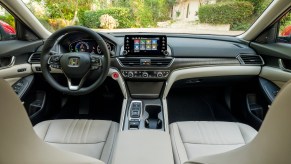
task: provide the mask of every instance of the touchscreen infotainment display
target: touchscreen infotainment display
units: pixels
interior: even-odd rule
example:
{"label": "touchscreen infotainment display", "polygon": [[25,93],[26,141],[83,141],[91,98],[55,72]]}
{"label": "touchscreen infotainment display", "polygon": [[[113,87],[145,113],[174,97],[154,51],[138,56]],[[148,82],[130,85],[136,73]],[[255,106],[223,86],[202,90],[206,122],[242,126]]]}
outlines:
{"label": "touchscreen infotainment display", "polygon": [[164,55],[164,51],[168,50],[167,49],[167,39],[165,35],[156,35],[158,36],[150,35],[126,35],[124,45],[125,43],[124,49],[127,53],[127,55],[147,56],[160,56]]}

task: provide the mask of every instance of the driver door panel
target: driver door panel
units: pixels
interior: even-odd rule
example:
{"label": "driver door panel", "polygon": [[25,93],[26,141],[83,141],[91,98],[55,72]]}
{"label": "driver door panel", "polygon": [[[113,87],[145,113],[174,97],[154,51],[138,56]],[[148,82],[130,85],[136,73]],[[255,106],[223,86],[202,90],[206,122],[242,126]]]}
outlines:
{"label": "driver door panel", "polygon": [[39,46],[43,44],[43,41],[32,41],[34,42],[26,41],[11,40],[9,41],[1,41],[0,44],[0,78],[2,78],[6,80],[10,85],[12,85],[19,80],[24,77],[32,74],[33,72],[31,66],[32,65],[27,62],[29,57]]}

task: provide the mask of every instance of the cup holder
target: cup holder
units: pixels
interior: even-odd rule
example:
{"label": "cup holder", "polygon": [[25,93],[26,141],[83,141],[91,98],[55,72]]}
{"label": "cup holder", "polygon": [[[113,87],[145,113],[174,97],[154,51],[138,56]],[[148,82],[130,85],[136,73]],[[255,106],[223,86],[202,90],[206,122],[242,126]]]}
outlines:
{"label": "cup holder", "polygon": [[159,114],[161,111],[161,106],[153,105],[147,105],[145,109],[145,110],[148,114],[148,118],[146,118],[145,123],[145,127],[151,129],[161,129],[162,127],[162,121],[163,120],[159,119]]}

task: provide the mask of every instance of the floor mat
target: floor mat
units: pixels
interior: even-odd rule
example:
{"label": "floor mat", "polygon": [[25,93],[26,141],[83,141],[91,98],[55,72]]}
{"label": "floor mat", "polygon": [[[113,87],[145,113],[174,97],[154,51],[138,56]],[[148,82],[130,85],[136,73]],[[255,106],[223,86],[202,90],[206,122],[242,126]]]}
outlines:
{"label": "floor mat", "polygon": [[224,96],[220,89],[198,89],[184,90],[186,89],[180,90],[172,90],[169,94],[167,98],[168,107],[169,123],[180,121],[237,121],[236,119],[230,112],[224,101]]}

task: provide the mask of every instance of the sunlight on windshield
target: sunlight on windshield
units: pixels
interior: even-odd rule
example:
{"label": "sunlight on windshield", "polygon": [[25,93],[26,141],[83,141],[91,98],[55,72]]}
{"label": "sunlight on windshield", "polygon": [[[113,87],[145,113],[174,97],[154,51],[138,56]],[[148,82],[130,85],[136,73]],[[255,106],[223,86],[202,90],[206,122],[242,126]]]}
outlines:
{"label": "sunlight on windshield", "polygon": [[205,34],[234,35],[238,35],[246,31],[270,4],[273,0],[65,0],[22,0],[31,11],[49,31],[54,31],[70,25],[81,25],[98,31],[115,32],[147,32],[170,33],[182,33]]}

